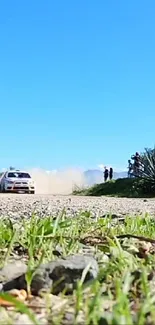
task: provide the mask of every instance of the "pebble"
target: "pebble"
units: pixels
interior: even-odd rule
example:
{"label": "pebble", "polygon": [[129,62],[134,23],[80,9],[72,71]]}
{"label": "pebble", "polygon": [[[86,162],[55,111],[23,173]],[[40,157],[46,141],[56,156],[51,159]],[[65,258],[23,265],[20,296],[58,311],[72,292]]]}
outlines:
{"label": "pebble", "polygon": [[[31,291],[33,295],[38,295],[41,290],[48,291],[46,292],[51,292],[51,289],[54,294],[58,294],[65,289],[67,292],[71,293],[76,286],[78,280],[80,280],[82,276],[84,270],[86,270],[86,274],[83,282],[87,282],[96,278],[98,274],[98,264],[96,260],[93,256],[87,255],[77,254],[75,255],[71,255],[63,259],[59,259],[54,261],[49,262],[46,264],[42,264],[36,271],[31,284]],[[22,289],[26,290],[27,288],[25,277],[25,273],[19,276],[19,273],[18,267],[15,262],[14,267],[12,265],[12,270],[14,269],[14,276],[18,271],[18,276],[13,278],[12,279],[12,274],[10,280],[7,278],[8,281],[4,283],[2,287],[2,291],[9,291],[13,289],[21,290]],[[8,273],[9,266],[8,264],[7,275],[8,277]],[[6,271],[3,270],[4,275]]]}
{"label": "pebble", "polygon": [[[21,261],[15,261],[6,265],[2,268],[0,270],[0,285],[3,282],[11,281],[11,280],[20,276],[27,271],[27,267],[25,263]],[[12,289],[14,289],[13,287]]]}

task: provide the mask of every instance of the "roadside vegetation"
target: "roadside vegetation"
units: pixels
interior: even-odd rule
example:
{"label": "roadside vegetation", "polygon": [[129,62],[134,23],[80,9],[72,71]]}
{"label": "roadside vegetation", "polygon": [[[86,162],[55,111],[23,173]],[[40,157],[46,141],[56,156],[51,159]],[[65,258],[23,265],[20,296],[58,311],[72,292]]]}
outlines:
{"label": "roadside vegetation", "polygon": [[95,184],[94,186],[86,188],[77,188],[73,191],[73,195],[95,196],[109,196],[134,198],[155,197],[155,189],[154,184],[151,183],[141,178],[124,178],[120,179],[114,180],[99,184]]}
{"label": "roadside vegetation", "polygon": [[[8,293],[0,293],[0,304],[5,300],[8,304],[0,308],[0,316],[2,311],[8,316],[7,321],[0,318],[0,324],[14,324],[14,318],[17,313],[26,314],[33,324],[41,324],[38,320],[38,315],[44,311],[48,324],[106,324],[119,324],[147,325],[154,324],[155,314],[155,289],[154,285],[155,277],[155,241],[154,237],[155,219],[147,215],[134,217],[130,216],[119,218],[117,216],[109,215],[94,220],[91,216],[91,212],[87,211],[80,214],[71,219],[67,217],[64,210],[62,214],[55,218],[46,218],[41,220],[34,215],[30,220],[22,221],[17,225],[6,219],[0,220],[0,253],[1,267],[8,263],[12,258],[15,259],[19,256],[27,262],[29,267],[27,274],[27,290],[30,290],[33,273],[30,272],[31,268],[47,261],[56,259],[77,253],[83,254],[85,248],[91,249],[99,265],[99,273],[97,279],[85,285],[82,279],[78,281],[77,287],[71,295],[67,295],[63,292],[57,296],[51,295],[55,298],[50,306],[48,294],[44,296],[46,303],[44,308],[40,302],[36,310],[37,297],[29,296],[22,302],[13,297]],[[10,301],[13,304],[10,310],[9,305]],[[30,302],[33,298],[33,304]]]}
{"label": "roadside vegetation", "polygon": [[137,177],[129,178],[125,178],[114,180],[99,184],[95,184],[94,186],[80,189],[81,188],[76,187],[73,192],[74,195],[98,196],[105,195],[110,196],[135,198],[148,197],[155,197],[155,149],[145,149],[145,152],[140,155],[139,170],[139,174]]}

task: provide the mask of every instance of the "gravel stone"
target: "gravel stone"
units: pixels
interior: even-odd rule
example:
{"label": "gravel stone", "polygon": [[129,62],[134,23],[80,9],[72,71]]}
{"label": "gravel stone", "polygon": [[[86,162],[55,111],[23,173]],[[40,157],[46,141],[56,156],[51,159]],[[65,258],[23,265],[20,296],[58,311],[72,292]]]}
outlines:
{"label": "gravel stone", "polygon": [[[85,277],[85,282],[89,281],[96,278],[98,273],[98,266],[97,262],[94,257],[85,255],[75,254],[77,255],[72,255],[65,258],[50,262],[46,264],[42,264],[37,270],[33,278],[31,286],[31,290],[33,295],[38,295],[40,290],[43,290],[48,292],[52,290],[53,294],[57,294],[61,292],[65,289],[71,293],[76,286],[77,280],[81,280],[82,272],[89,266],[88,270]],[[18,276],[13,279],[12,278],[7,282],[3,284],[2,291],[8,291],[14,289],[27,289],[25,278],[25,274],[21,274],[23,275]],[[18,267],[17,270],[18,273]]]}
{"label": "gravel stone", "polygon": [[20,261],[15,261],[13,262],[8,264],[2,268],[0,270],[0,283],[4,282],[9,281],[20,276],[21,275],[26,272],[27,268],[26,264],[24,262]]}

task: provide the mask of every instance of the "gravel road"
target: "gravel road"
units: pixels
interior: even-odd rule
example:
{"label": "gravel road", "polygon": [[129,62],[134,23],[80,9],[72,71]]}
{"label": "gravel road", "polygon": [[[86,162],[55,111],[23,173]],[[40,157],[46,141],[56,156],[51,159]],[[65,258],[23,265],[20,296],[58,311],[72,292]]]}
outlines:
{"label": "gravel road", "polygon": [[55,215],[62,211],[65,208],[68,215],[74,216],[77,212],[90,210],[94,216],[98,215],[102,215],[109,212],[114,213],[121,215],[130,214],[143,214],[147,212],[151,214],[151,215],[155,215],[155,199],[136,199],[120,198],[98,197],[82,197],[76,196],[42,195],[37,195],[15,194],[0,194],[0,216],[10,217],[16,220],[22,218],[28,218],[31,216],[32,212],[36,212],[40,217],[51,215]]}

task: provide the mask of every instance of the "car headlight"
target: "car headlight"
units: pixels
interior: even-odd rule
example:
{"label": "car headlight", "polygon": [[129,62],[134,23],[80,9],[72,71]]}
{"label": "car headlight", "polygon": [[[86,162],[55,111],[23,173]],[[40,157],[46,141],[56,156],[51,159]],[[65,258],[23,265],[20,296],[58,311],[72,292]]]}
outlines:
{"label": "car headlight", "polygon": [[34,185],[34,181],[30,181],[29,184],[30,185]]}
{"label": "car headlight", "polygon": [[7,181],[7,184],[13,184],[15,182],[11,181]]}

